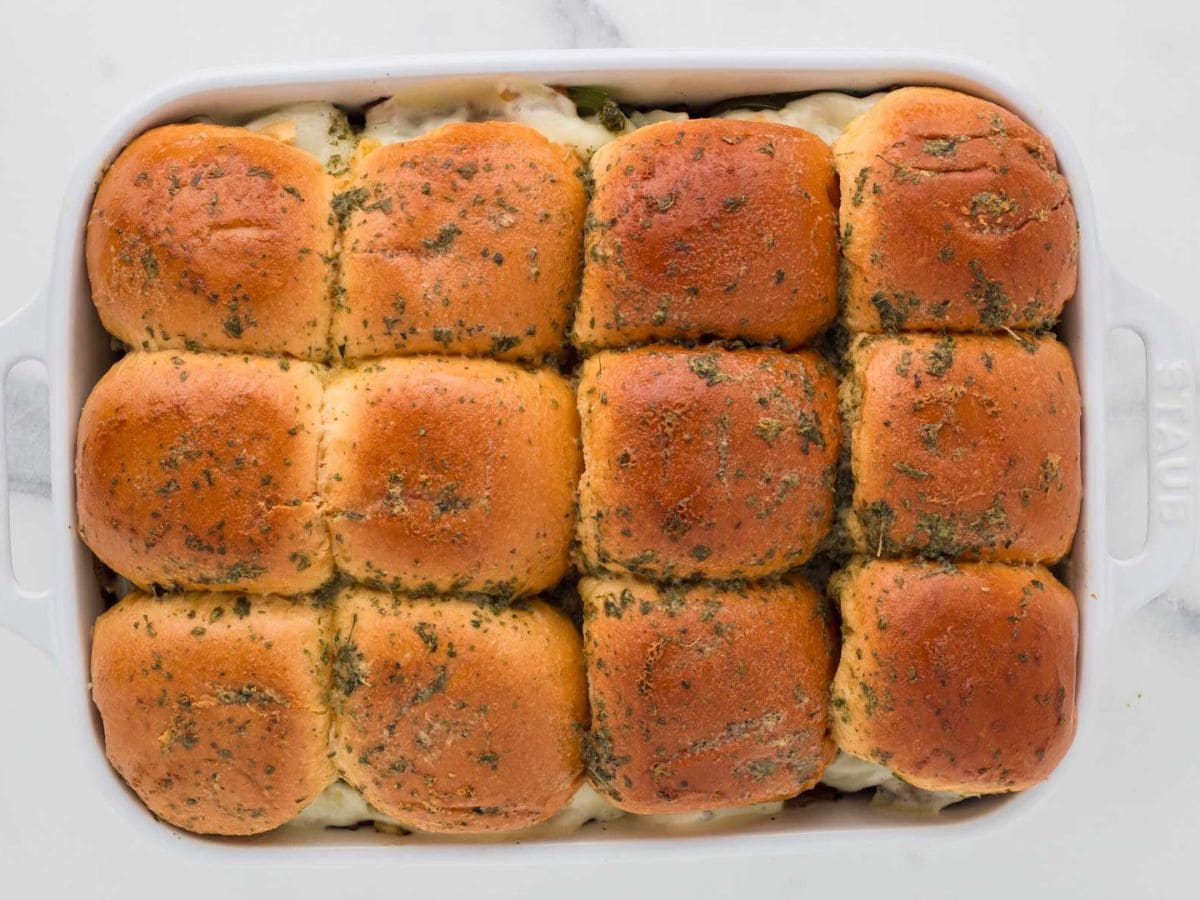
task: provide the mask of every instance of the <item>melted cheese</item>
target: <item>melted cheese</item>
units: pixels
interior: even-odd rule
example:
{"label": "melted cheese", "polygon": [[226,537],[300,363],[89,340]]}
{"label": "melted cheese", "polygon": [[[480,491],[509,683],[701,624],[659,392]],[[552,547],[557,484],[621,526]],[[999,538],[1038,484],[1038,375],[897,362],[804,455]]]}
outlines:
{"label": "melted cheese", "polygon": [[605,801],[589,784],[581,786],[566,805],[547,821],[521,830],[493,835],[445,835],[419,832],[375,809],[352,787],[343,781],[338,781],[325,789],[316,799],[288,824],[288,829],[317,830],[328,828],[348,828],[371,822],[378,831],[398,834],[419,833],[425,838],[450,841],[521,840],[564,837],[573,833],[589,821],[610,821],[626,814]]}
{"label": "melted cheese", "polygon": [[623,811],[613,806],[586,781],[576,792],[568,803],[547,821],[516,833],[512,836],[517,839],[546,838],[555,838],[569,836],[590,821],[607,822],[626,816]]}
{"label": "melted cheese", "polygon": [[570,99],[544,84],[516,78],[491,84],[458,80],[403,91],[367,110],[364,137],[381,145],[414,139],[445,124],[461,122],[506,121],[523,123],[538,131],[551,141],[571,147],[586,159],[600,146],[643,125],[663,120],[687,118],[687,114],[654,110],[632,113],[621,132],[612,132],[600,124],[597,116],[581,117]]}
{"label": "melted cheese", "polygon": [[665,121],[678,121],[687,120],[690,116],[685,112],[672,111],[657,109],[644,111],[636,110],[632,112],[628,118],[628,124],[624,134],[645,126]]}
{"label": "melted cheese", "polygon": [[886,808],[897,811],[927,814],[936,814],[946,807],[965,799],[965,796],[954,792],[924,790],[912,786],[898,778],[892,777],[878,786],[872,800],[872,806]]}
{"label": "melted cheese", "polygon": [[[688,119],[688,113],[656,109],[635,111],[628,116],[621,132],[608,131],[595,116],[581,117],[570,99],[547,85],[523,79],[509,79],[490,84],[461,79],[407,89],[368,109],[365,128],[357,140],[343,112],[331,104],[322,102],[297,103],[248,121],[245,127],[271,135],[316,156],[332,175],[345,175],[360,140],[366,148],[410,140],[450,123],[494,121],[520,122],[534,128],[551,141],[572,147],[585,159],[606,143],[652,123]],[[871,107],[883,94],[860,97],[825,91],[801,98],[777,110],[734,109],[721,114],[725,118],[776,122],[807,129],[831,143],[853,119]]]}
{"label": "melted cheese", "polygon": [[296,817],[289,822],[287,827],[305,829],[320,829],[338,827],[349,827],[368,822],[387,824],[399,827],[400,823],[380,812],[368,804],[359,792],[344,781],[339,780],[330,785]]}
{"label": "melted cheese", "polygon": [[353,787],[339,780],[331,785],[285,827],[292,829],[311,830],[352,827],[371,822],[377,831],[402,835],[410,833],[419,834],[422,840],[457,842],[542,840],[570,836],[588,822],[611,822],[619,819],[633,829],[664,833],[693,833],[747,825],[782,812],[783,802],[776,802],[711,811],[653,815],[635,815],[626,813],[612,805],[588,784],[582,785],[563,808],[545,822],[521,830],[492,834],[447,835],[420,832],[376,810]]}
{"label": "melted cheese", "polygon": [[267,134],[309,153],[319,159],[331,175],[344,175],[347,171],[356,146],[356,139],[345,113],[330,103],[320,102],[306,102],[287,106],[266,114],[246,123],[245,128]]}
{"label": "melted cheese", "polygon": [[820,92],[794,100],[778,110],[732,109],[720,115],[725,118],[771,122],[799,127],[811,132],[830,144],[843,132],[850,122],[864,113],[883,97],[885,93],[877,93],[862,98],[838,92]]}
{"label": "melted cheese", "polygon": [[894,774],[887,768],[840,751],[835,758],[824,771],[820,780],[824,784],[846,793],[852,793],[875,787],[892,778]]}
{"label": "melted cheese", "polygon": [[674,833],[695,833],[728,828],[744,827],[778,814],[783,810],[784,802],[778,801],[739,807],[703,811],[645,815],[629,815],[624,821],[634,828],[657,832]]}
{"label": "melted cheese", "polygon": [[840,752],[822,774],[821,783],[846,793],[852,793],[872,788],[876,788],[871,805],[906,812],[935,813],[952,804],[967,798],[963,795],[952,792],[923,790],[906,783],[886,767]]}

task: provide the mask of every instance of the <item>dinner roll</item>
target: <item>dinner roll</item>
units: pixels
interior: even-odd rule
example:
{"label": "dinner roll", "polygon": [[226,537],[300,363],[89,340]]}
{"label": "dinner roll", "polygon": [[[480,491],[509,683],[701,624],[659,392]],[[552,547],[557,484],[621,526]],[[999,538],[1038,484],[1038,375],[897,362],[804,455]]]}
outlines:
{"label": "dinner roll", "polygon": [[807,561],[831,525],[840,434],[837,411],[837,383],[831,366],[816,352],[788,354],[772,350],[683,349],[658,346],[626,352],[603,352],[585,361],[578,390],[586,467],[580,487],[579,545],[588,567],[666,578],[745,578],[784,571]]}
{"label": "dinner roll", "polygon": [[1074,596],[1042,566],[1018,567],[992,563],[950,565],[921,561],[858,560],[830,581],[841,610],[843,647],[832,691],[834,735],[842,752],[887,766],[906,782],[922,789],[972,795],[1022,790],[1045,779],[1065,754],[1075,732],[1075,691],[1078,615]]}
{"label": "dinner roll", "polygon": [[328,707],[330,615],[309,603],[268,596],[192,593],[156,598],[136,592],[100,616],[94,626],[91,665],[92,695],[102,717],[107,759],[156,816],[178,827],[203,834],[246,835],[269,831],[294,817],[337,777],[328,755],[330,716]]}
{"label": "dinner roll", "polygon": [[136,138],[111,165],[100,184],[88,223],[85,254],[95,304],[105,329],[135,350],[182,349],[284,354],[319,361],[327,356],[335,231],[329,220],[332,183],[315,157],[263,134],[206,123],[157,127]]}
{"label": "dinner roll", "polygon": [[1050,327],[1077,286],[1078,227],[1068,187],[1047,140],[1008,110],[980,99],[941,88],[913,87],[892,91],[848,127],[833,146],[841,185],[840,217],[844,276],[844,312],[847,328],[859,332],[919,330],[983,331]]}
{"label": "dinner roll", "polygon": [[635,813],[689,812],[788,799],[812,786],[835,753],[829,730],[829,687],[836,661],[836,635],[826,598],[802,580],[750,584],[734,590],[704,585],[660,587],[628,578],[585,578],[580,583],[592,718],[586,756],[591,781],[620,808]]}
{"label": "dinner roll", "polygon": [[1080,511],[1080,396],[1071,359],[1067,349],[1051,337],[950,335],[915,334],[899,337],[862,336],[853,343],[848,356],[852,371],[843,386],[851,437],[851,465],[854,481],[852,508],[845,521],[856,551],[870,554],[989,558],[1016,561],[1056,561],[1069,551]]}
{"label": "dinner roll", "polygon": [[515,830],[546,820],[565,804],[581,782],[582,736],[587,720],[586,689],[580,637],[565,615],[539,600],[525,600],[505,609],[461,598],[400,599],[388,594],[355,588],[343,592],[337,600],[334,675],[334,748],[341,773],[373,807],[415,829],[437,832],[489,832]]}
{"label": "dinner roll", "polygon": [[342,282],[334,307],[333,343],[342,356],[352,359],[390,354],[451,353],[537,360],[561,350],[579,280],[580,240],[587,194],[578,173],[582,164],[570,149],[554,144],[526,125],[502,122],[449,124],[419,138],[378,148],[356,161],[348,188],[334,199],[335,214],[343,221]]}
{"label": "dinner roll", "polygon": [[550,587],[567,572],[573,530],[575,487],[580,468],[577,420],[571,388],[558,374],[548,370],[529,371],[489,360],[426,357],[393,359],[335,373],[327,388],[324,413],[325,433],[320,483],[332,530],[334,553],[340,570],[372,585],[411,593],[480,592],[506,599]]}
{"label": "dinner roll", "polygon": [[796,347],[822,331],[836,315],[837,257],[835,212],[837,190],[830,150],[820,139],[801,129],[776,124],[723,119],[660,122],[642,128],[599,149],[590,162],[595,188],[585,231],[585,268],[574,339],[585,348],[613,347],[651,340],[694,340],[707,336]]}
{"label": "dinner roll", "polygon": [[317,366],[283,359],[160,352],[127,354],[98,382],[85,404],[79,421],[76,465],[78,533],[101,561],[140,587],[294,594],[317,588],[333,574],[333,564],[327,531],[316,496],[322,386]]}

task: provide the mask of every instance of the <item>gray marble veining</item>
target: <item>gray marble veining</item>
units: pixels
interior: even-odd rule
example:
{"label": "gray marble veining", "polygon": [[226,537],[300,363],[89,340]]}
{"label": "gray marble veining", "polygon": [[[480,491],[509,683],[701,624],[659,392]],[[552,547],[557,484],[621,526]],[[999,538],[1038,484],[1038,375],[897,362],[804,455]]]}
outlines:
{"label": "gray marble veining", "polygon": [[564,46],[573,48],[596,47],[620,47],[628,46],[618,25],[595,0],[555,0],[551,3],[555,29],[560,36]]}

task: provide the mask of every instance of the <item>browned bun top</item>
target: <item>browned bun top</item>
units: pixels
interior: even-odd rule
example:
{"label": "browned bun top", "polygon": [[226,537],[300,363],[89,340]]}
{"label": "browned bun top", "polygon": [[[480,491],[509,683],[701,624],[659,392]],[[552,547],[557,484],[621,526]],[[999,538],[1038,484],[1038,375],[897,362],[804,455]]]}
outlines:
{"label": "browned bun top", "polygon": [[316,361],[326,357],[331,312],[327,294],[335,232],[328,219],[333,186],[317,158],[272,138],[243,129],[202,124],[157,127],[136,138],[111,165],[100,184],[89,219],[85,252],[95,306],[107,331],[137,349],[206,349],[285,354]]}
{"label": "browned bun top", "polygon": [[585,646],[593,720],[587,748],[588,769],[594,784],[622,809],[637,813],[687,812],[753,804],[792,797],[814,785],[835,752],[829,733],[829,687],[836,660],[836,635],[826,599],[805,582],[757,583],[736,591],[711,586],[659,587],[629,578],[584,579],[579,583],[584,605]]}
{"label": "browned bun top", "polygon": [[160,599],[132,593],[97,619],[94,628],[91,663],[92,695],[102,717],[107,756],[116,770],[157,817],[179,827],[204,834],[245,835],[267,831],[292,819],[337,777],[328,756],[330,717],[328,706],[330,614],[309,604],[275,597],[193,593]]}
{"label": "browned bun top", "polygon": [[322,386],[318,366],[279,359],[168,352],[128,354],[105,374],[87,399],[80,418],[76,462],[78,533],[100,560],[141,587],[156,585],[172,590],[203,588],[221,591],[247,590],[290,594],[315,589],[331,576],[333,563],[326,526],[321,518],[316,491]]}
{"label": "browned bun top", "polygon": [[830,149],[815,135],[790,126],[725,119],[700,119],[648,125],[601,148],[590,161],[595,188],[587,220],[582,294],[575,325],[575,340],[585,347],[613,347],[652,340],[697,339],[707,335],[797,347],[825,328],[836,315],[837,253],[835,213],[837,190]]}
{"label": "browned bun top", "polygon": [[834,482],[840,443],[836,378],[829,364],[815,352],[789,354],[771,350],[686,349],[661,347],[599,354],[585,361],[578,390],[586,465],[580,488],[580,545],[587,566],[665,578],[701,576],[718,579],[752,577],[783,571],[806,562],[830,528],[834,502]]}
{"label": "browned bun top", "polygon": [[1055,155],[1045,138],[1009,111],[979,98],[940,88],[917,87],[895,90],[853,122],[833,145],[841,186],[842,251],[845,274],[845,321],[851,331],[946,330],[957,331],[1038,328],[1050,326],[1075,292],[1078,249],[1077,221],[1066,181],[1058,171]]}
{"label": "browned bun top", "polygon": [[335,211],[345,225],[342,255],[342,286],[334,314],[333,345],[348,359],[396,353],[452,353],[538,360],[561,349],[579,279],[580,243],[586,200],[579,160],[571,150],[551,142],[527,125],[501,122],[448,124],[422,137],[378,148],[355,162],[348,188],[335,199]]}
{"label": "browned bun top", "polygon": [[409,592],[481,592],[509,598],[553,586],[567,571],[574,524],[575,487],[580,468],[577,420],[571,388],[558,374],[548,370],[529,371],[489,360],[426,357],[393,359],[335,373],[326,391],[324,452],[320,486],[330,519],[337,563],[344,572],[376,586]]}
{"label": "browned bun top", "polygon": [[549,818],[570,798],[580,782],[583,764],[581,742],[588,715],[581,639],[570,621],[559,611],[538,600],[519,601],[509,608],[451,598],[408,599],[357,588],[344,591],[337,600],[334,677],[334,745],[341,774],[377,809],[411,827],[433,832],[485,832],[521,829]]}
{"label": "browned bun top", "polygon": [[1071,359],[1065,347],[1050,337],[941,336],[915,334],[892,338],[861,336],[848,353],[852,369],[845,387],[851,435],[851,464],[855,486],[846,528],[858,553],[990,558],[1013,561],[1056,561],[1070,550],[1080,511],[1080,396]]}
{"label": "browned bun top", "polygon": [[1022,790],[1045,779],[1065,754],[1075,733],[1075,692],[1078,616],[1074,595],[1041,566],[1020,567],[989,563],[950,565],[913,561],[858,560],[830,581],[841,608],[843,648],[832,692],[834,735],[842,751],[886,766],[915,787],[973,795]]}

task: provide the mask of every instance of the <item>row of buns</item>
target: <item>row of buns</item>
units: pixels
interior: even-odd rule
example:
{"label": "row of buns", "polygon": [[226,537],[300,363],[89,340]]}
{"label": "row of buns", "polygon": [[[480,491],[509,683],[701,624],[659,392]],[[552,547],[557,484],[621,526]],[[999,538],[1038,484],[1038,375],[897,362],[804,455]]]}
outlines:
{"label": "row of buns", "polygon": [[407,598],[362,588],[343,589],[330,604],[313,598],[191,593],[160,598],[131,594],[98,619],[92,658],[93,692],[104,723],[108,756],[119,773],[161,819],[200,833],[255,834],[291,821],[339,776],[356,788],[375,811],[413,830],[446,833],[512,832],[546,821],[565,805],[586,777],[609,803],[626,812],[657,814],[737,807],[791,798],[816,785],[838,749],[882,765],[920,789],[975,795],[1020,790],[1045,778],[1065,752],[1074,730],[1074,646],[1078,619],[1073,596],[1042,567],[858,559],[834,578],[834,594],[841,611],[841,648],[831,604],[803,579],[740,586],[660,585],[625,577],[583,580],[583,639],[564,613],[537,599],[501,607],[460,598]]}
{"label": "row of buns", "polygon": [[[78,434],[77,499],[79,534],[105,564],[141,588],[297,594],[318,589],[337,573],[370,585],[405,593],[479,593],[508,599],[549,589],[569,571],[575,539],[583,568],[659,579],[747,579],[784,574],[831,545],[842,434],[837,381],[830,364],[816,352],[650,347],[595,355],[583,365],[576,396],[567,380],[550,369],[529,370],[491,360],[439,357],[395,358],[340,370],[264,357],[162,352],[129,354],[105,375],[85,403]],[[841,521],[849,547],[858,553],[1053,562],[1068,552],[1078,518],[1080,495],[1079,399],[1070,357],[1050,338],[865,336],[855,341],[842,391],[853,489]]]}
{"label": "row of buns", "polygon": [[1047,141],[1010,112],[985,101],[938,88],[905,88],[886,94],[830,147],[803,129],[772,122],[725,118],[660,121],[614,138],[586,162],[525,123],[453,122],[407,141],[362,141],[344,170],[332,175],[315,155],[286,142],[296,130],[259,130],[201,123],[162,126],[137,137],[115,160],[100,183],[88,225],[87,262],[95,304],[105,327],[130,349],[208,350],[286,355],[316,361],[444,352],[536,361],[561,354],[574,316],[573,340],[585,351],[648,342],[715,338],[795,348],[819,335],[837,314],[839,263],[845,320],[851,331],[1045,329],[1075,290],[1077,234],[1069,192]]}
{"label": "row of buns", "polygon": [[[843,645],[832,693],[832,723],[840,754],[827,783],[849,790],[878,784],[877,799],[901,798],[936,809],[966,796],[1025,789],[1048,776],[1074,739],[1078,611],[1072,592],[1029,558],[1053,563],[1070,553],[1080,504],[1080,395],[1069,351],[1047,334],[1075,290],[1079,239],[1070,193],[1046,139],[1006,109],[950,91],[910,89],[891,93],[850,125],[834,144],[841,185],[842,322],[848,333],[842,394],[852,486],[842,519],[851,546],[888,561],[853,562],[828,582],[842,620]],[[1002,346],[987,337],[958,331],[1003,332],[1010,338]],[[1000,561],[987,567],[960,562],[980,556]]]}

